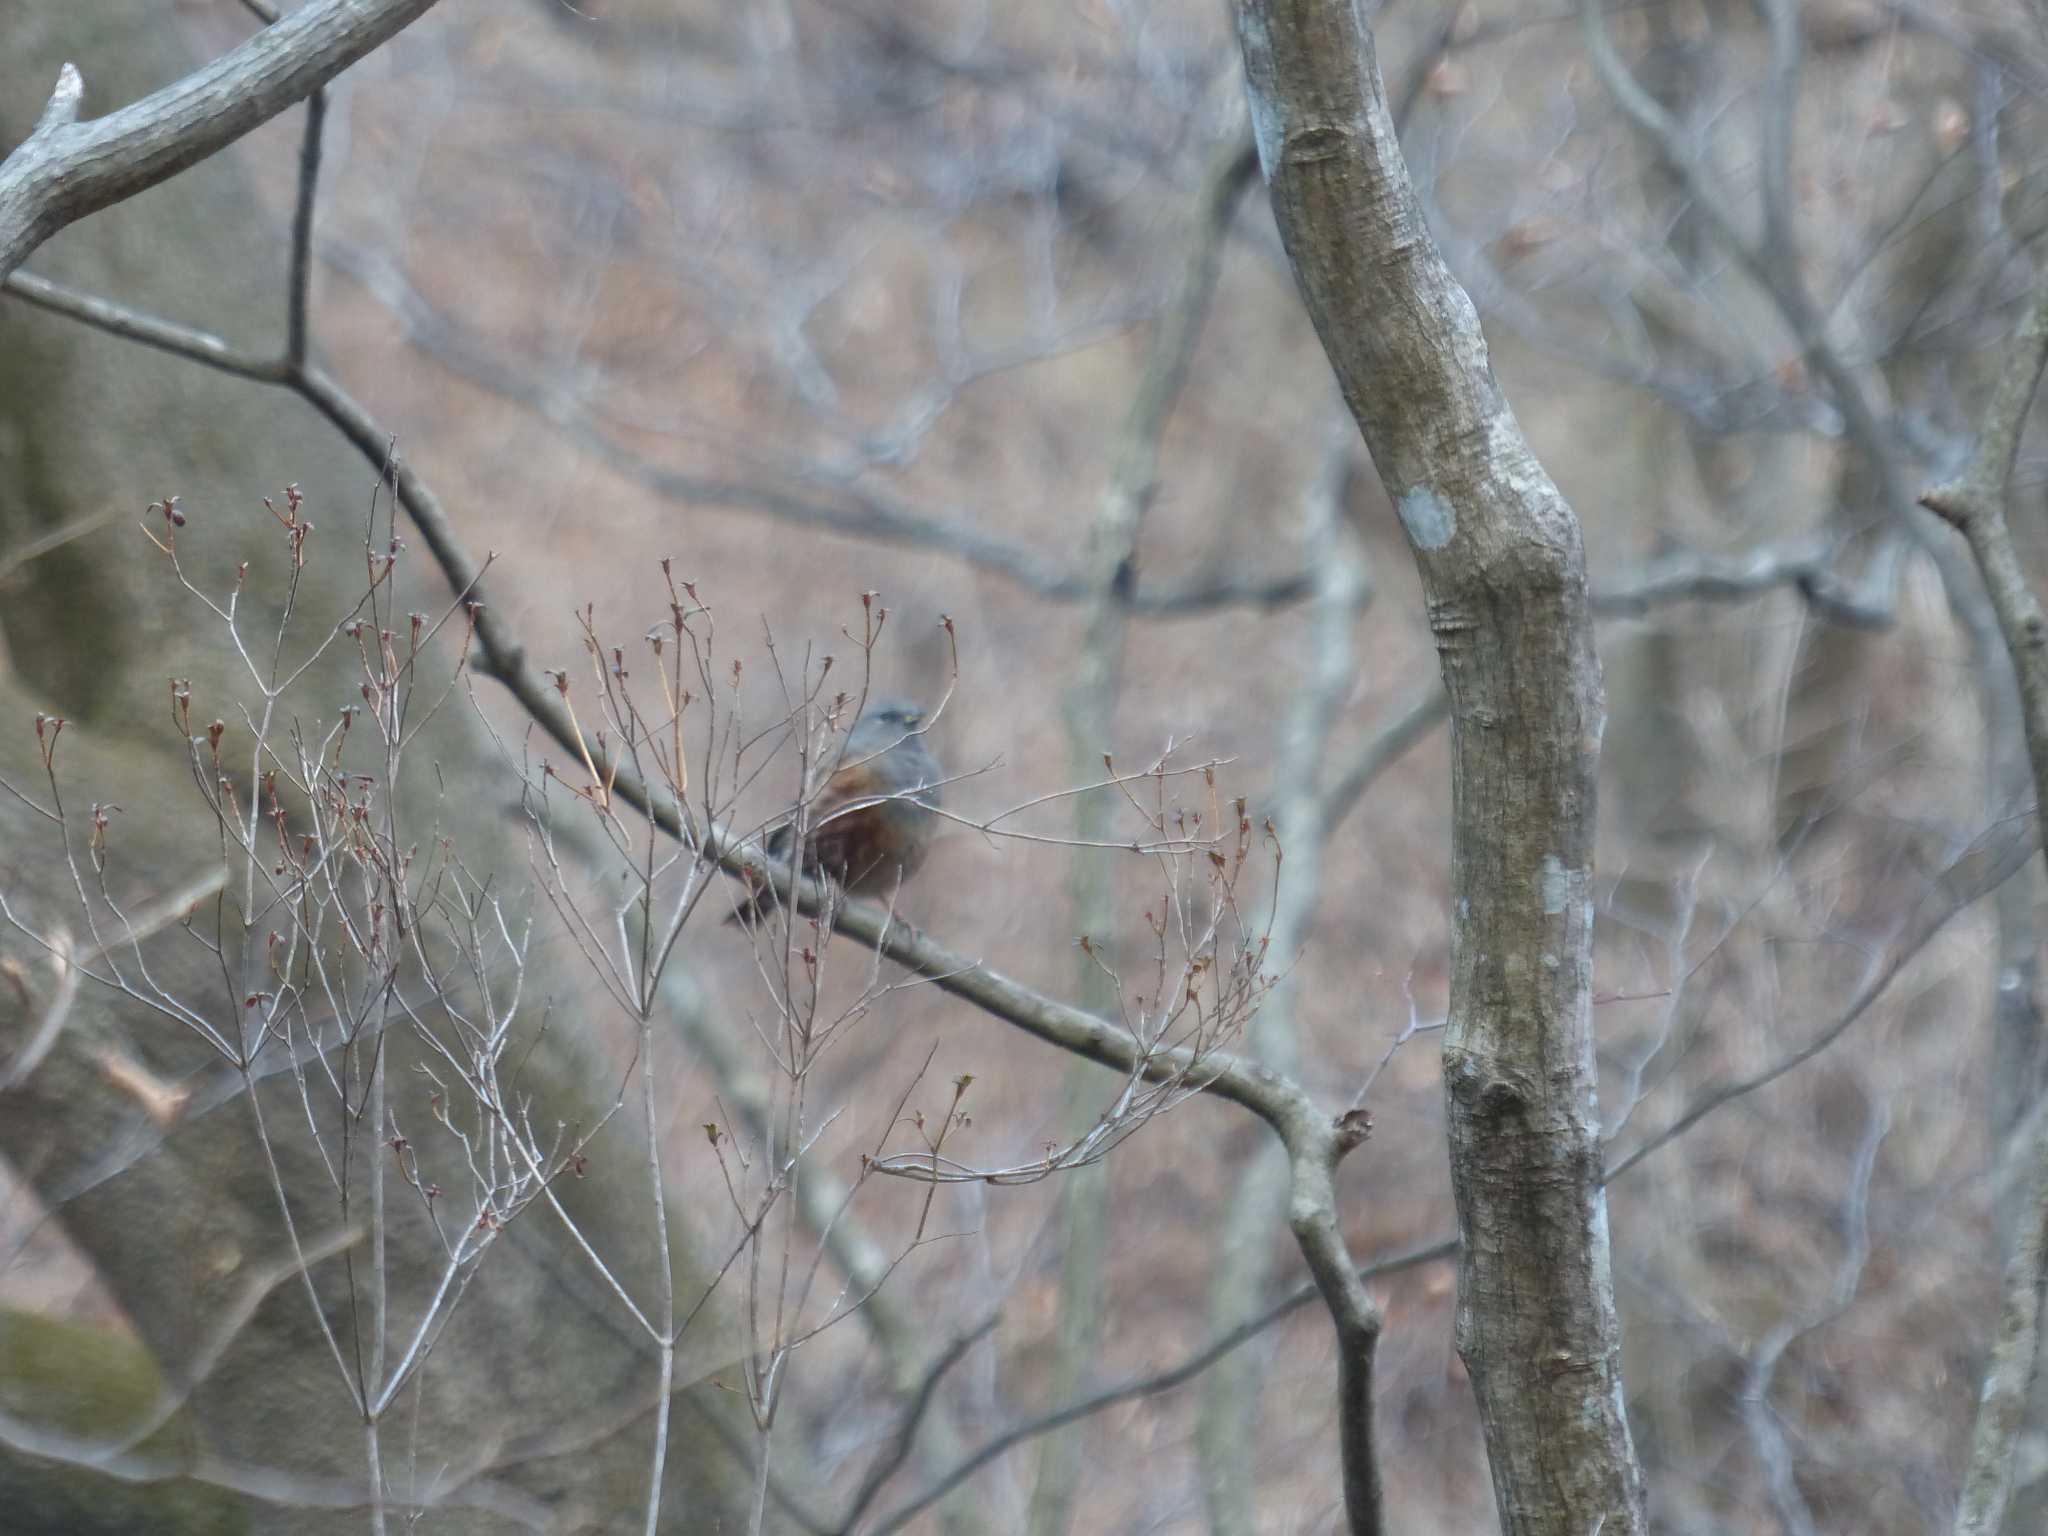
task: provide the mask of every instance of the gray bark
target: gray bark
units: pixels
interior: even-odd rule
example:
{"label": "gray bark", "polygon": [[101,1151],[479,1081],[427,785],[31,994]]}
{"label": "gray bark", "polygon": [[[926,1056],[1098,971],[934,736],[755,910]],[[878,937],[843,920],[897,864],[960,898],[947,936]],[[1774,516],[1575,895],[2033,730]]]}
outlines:
{"label": "gray bark", "polygon": [[1604,711],[1579,523],[1530,450],[1493,376],[1475,312],[1425,229],[1393,130],[1369,33],[1346,0],[1243,0],[1236,10],[1262,164],[1295,277],[1418,562],[1452,708],[1454,849],[1451,1000],[1444,1055],[1452,1173],[1464,1242],[1456,1335],[1477,1395],[1504,1530],[1511,1533],[1628,1534],[1644,1529],[1641,1481],[1625,1418],[1595,1102],[1590,1007],[1595,779]]}
{"label": "gray bark", "polygon": [[43,76],[55,86],[33,128],[0,165],[0,279],[11,273],[41,243],[70,223],[145,190],[206,159],[306,97],[423,14],[435,0],[315,0],[213,62],[183,74],[143,99],[94,120],[79,120],[87,84],[69,58]]}

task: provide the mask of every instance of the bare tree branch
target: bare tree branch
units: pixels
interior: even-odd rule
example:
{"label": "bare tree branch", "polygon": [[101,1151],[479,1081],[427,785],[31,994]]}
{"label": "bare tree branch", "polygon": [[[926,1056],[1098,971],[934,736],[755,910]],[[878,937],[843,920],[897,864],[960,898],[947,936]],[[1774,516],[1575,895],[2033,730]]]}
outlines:
{"label": "bare tree branch", "polygon": [[1967,539],[1990,594],[2000,631],[2017,672],[2038,802],[2048,806],[2048,621],[2023,572],[2006,517],[2006,499],[2022,432],[2048,358],[2048,281],[2043,282],[2011,346],[2005,367],[1984,414],[1984,428],[1968,466],[1959,477],[1924,493],[1920,503],[1960,530]]}
{"label": "bare tree branch", "polygon": [[76,67],[66,63],[40,120],[29,137],[0,164],[0,277],[9,276],[32,251],[60,229],[196,165],[312,93],[425,13],[435,0],[315,0],[218,59],[140,101],[100,118],[80,122],[85,85]]}

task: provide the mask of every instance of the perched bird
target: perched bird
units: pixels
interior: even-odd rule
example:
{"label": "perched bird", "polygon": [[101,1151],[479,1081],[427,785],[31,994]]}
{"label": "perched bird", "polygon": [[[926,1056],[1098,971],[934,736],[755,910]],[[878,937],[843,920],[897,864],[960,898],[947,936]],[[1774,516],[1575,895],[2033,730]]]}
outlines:
{"label": "perched bird", "polygon": [[[847,734],[835,769],[809,807],[804,866],[806,874],[825,876],[846,893],[888,894],[922,866],[936,830],[941,768],[918,731],[926,717],[922,708],[897,699],[871,702]],[[787,861],[796,837],[793,823],[785,823],[769,832],[762,845],[770,856]],[[750,898],[726,922],[753,922],[773,907],[774,895],[764,890]]]}

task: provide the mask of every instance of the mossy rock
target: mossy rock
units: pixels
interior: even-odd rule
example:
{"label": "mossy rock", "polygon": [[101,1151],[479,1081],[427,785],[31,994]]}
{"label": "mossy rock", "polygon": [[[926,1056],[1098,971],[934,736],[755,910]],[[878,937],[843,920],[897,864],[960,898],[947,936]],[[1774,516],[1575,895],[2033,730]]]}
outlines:
{"label": "mossy rock", "polygon": [[142,1531],[157,1536],[228,1536],[251,1529],[241,1497],[192,1476],[194,1437],[183,1415],[175,1413],[138,1443],[108,1455],[103,1465],[87,1465],[67,1457],[100,1446],[115,1446],[150,1418],[166,1386],[150,1352],[126,1333],[18,1311],[0,1311],[0,1411],[9,1422],[8,1444],[0,1445],[0,1508],[6,1509],[5,1528],[18,1536],[123,1536]]}

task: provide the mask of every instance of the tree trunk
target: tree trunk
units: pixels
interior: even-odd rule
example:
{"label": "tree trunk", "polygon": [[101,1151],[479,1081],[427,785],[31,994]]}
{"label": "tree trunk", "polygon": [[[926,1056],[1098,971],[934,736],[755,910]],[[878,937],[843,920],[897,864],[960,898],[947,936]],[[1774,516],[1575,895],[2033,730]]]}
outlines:
{"label": "tree trunk", "polygon": [[1452,983],[1444,1059],[1452,1173],[1464,1244],[1456,1334],[1477,1395],[1503,1527],[1512,1536],[1630,1536],[1644,1528],[1641,1482],[1624,1411],[1596,1107],[1590,1011],[1595,780],[1604,712],[1578,521],[1530,450],[1492,374],[1473,304],[1445,266],[1424,224],[1393,131],[1370,38],[1350,0],[1241,0],[1237,14],[1262,165],[1296,279],[1418,562],[1453,710]]}

